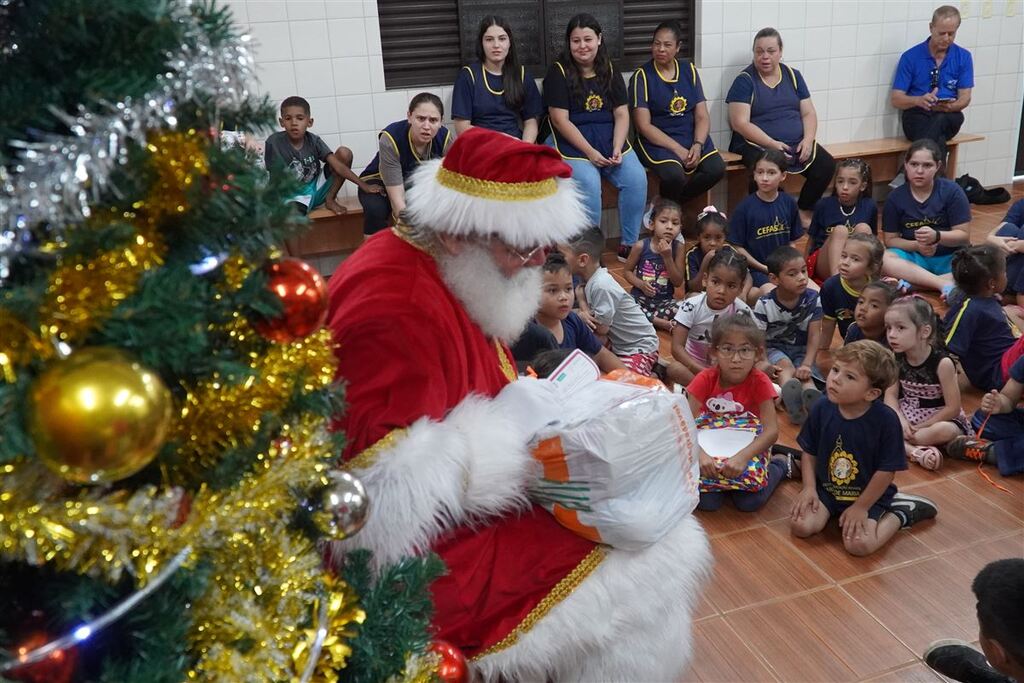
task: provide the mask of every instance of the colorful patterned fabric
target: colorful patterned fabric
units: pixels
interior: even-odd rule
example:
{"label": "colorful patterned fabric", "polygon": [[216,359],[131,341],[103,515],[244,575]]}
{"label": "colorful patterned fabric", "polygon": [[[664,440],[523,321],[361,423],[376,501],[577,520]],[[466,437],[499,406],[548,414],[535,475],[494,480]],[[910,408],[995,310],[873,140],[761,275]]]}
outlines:
{"label": "colorful patterned fabric", "polygon": [[[767,485],[770,454],[767,450],[751,459],[745,471],[736,479],[728,479],[723,477],[709,478],[701,477],[699,488],[700,492],[731,491],[759,491]],[[698,429],[737,429],[751,431],[758,435],[763,430],[759,418],[749,414],[731,415],[704,413],[696,418],[695,422]]]}

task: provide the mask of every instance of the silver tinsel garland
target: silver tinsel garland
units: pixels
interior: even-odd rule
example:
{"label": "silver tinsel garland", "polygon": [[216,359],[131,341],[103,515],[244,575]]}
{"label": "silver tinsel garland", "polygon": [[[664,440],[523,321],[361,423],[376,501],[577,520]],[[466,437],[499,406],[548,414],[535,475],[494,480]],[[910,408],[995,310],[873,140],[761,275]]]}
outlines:
{"label": "silver tinsel garland", "polygon": [[212,120],[215,126],[221,111],[238,110],[250,97],[249,84],[254,82],[254,64],[246,34],[215,48],[191,11],[192,2],[171,3],[170,14],[183,28],[182,45],[167,54],[166,72],[158,76],[155,88],[138,98],[127,98],[117,103],[97,102],[92,109],[83,104],[74,112],[51,111],[71,130],[71,135],[50,135],[35,141],[13,141],[8,143],[18,151],[12,168],[0,167],[0,284],[8,275],[9,259],[28,246],[33,238],[29,231],[49,239],[59,240],[90,214],[90,206],[107,192],[117,192],[110,179],[115,169],[126,162],[129,144],[145,145],[148,130],[177,127],[176,110],[181,103],[201,100],[204,106],[212,109]]}

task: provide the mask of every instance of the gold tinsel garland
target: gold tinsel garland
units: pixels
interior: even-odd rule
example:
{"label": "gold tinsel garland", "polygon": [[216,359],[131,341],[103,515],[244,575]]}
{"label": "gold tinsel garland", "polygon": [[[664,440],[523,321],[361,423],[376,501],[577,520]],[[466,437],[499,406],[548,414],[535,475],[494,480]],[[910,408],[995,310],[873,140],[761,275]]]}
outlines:
{"label": "gold tinsel garland", "polygon": [[[178,418],[169,438],[180,443],[180,459],[190,471],[215,465],[217,454],[247,443],[258,430],[263,414],[278,413],[285,408],[298,388],[308,392],[328,387],[334,380],[336,364],[329,330],[322,330],[302,340],[288,344],[272,344],[264,351],[258,351],[255,342],[258,336],[240,315],[231,326],[228,333],[232,344],[243,349],[248,347],[247,360],[251,373],[244,378],[227,378],[216,375],[193,386],[186,386],[184,398],[179,401]],[[301,379],[303,386],[295,386]]]}

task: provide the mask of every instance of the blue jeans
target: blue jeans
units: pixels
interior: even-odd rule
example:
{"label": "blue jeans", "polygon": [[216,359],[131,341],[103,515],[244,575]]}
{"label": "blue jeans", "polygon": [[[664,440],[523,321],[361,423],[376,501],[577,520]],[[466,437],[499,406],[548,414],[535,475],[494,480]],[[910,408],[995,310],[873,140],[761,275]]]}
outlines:
{"label": "blue jeans", "polygon": [[[637,241],[647,197],[647,174],[634,151],[623,155],[620,165],[601,168],[596,167],[589,160],[563,159],[572,169],[572,177],[580,187],[589,221],[595,226],[601,226],[601,177],[606,179],[619,190],[618,205],[622,244],[631,245]],[[549,138],[548,145],[552,144]]]}

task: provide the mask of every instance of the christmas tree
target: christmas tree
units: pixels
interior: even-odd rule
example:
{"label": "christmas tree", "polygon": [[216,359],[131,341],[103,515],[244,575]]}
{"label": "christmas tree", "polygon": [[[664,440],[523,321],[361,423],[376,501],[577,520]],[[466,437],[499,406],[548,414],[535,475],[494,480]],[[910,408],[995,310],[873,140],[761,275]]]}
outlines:
{"label": "christmas tree", "polygon": [[429,680],[450,663],[444,650],[430,649],[428,584],[442,570],[436,558],[412,558],[372,575],[365,554],[352,553],[330,570],[324,566],[325,543],[357,533],[368,506],[360,482],[334,468],[342,437],[328,431],[329,419],[343,408],[330,334],[322,329],[327,294],[321,277],[304,262],[281,257],[277,246],[306,227],[285,201],[297,188],[290,180],[269,179],[252,152],[226,142],[221,130],[267,130],[275,118],[270,104],[250,94],[252,58],[226,12],[210,5],[163,0],[0,0],[0,279],[0,679],[24,681],[338,681]]}

